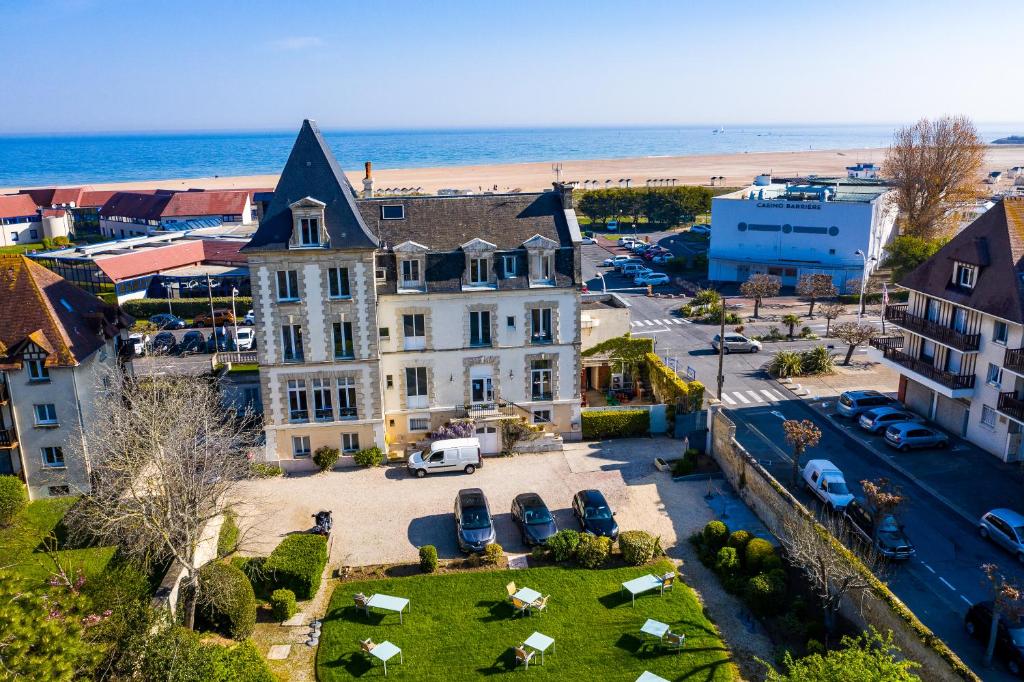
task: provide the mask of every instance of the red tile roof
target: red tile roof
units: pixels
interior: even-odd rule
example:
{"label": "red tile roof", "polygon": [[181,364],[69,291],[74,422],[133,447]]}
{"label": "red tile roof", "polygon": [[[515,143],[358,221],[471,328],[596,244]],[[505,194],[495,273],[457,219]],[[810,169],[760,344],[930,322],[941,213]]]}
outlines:
{"label": "red tile roof", "polygon": [[67,205],[73,202],[77,208],[80,204],[85,188],[81,187],[56,188],[50,202],[58,206]]}
{"label": "red tile roof", "polygon": [[80,206],[87,207],[93,207],[98,208],[108,201],[114,195],[118,193],[116,190],[85,190],[82,194]]}
{"label": "red tile roof", "polygon": [[229,191],[193,191],[176,193],[167,204],[161,213],[162,217],[211,216],[242,214],[248,197],[248,192],[244,190],[231,190]]}
{"label": "red tile roof", "polygon": [[51,209],[53,208],[45,208],[41,210],[43,217],[61,217],[67,215],[67,210],[63,208]]}
{"label": "red tile roof", "polygon": [[20,354],[29,343],[34,343],[49,352],[45,364],[52,367],[77,365],[130,323],[130,319],[120,315],[116,307],[105,304],[99,299],[24,256],[0,254],[0,297],[4,302],[4,314],[0,316],[0,369],[11,369],[21,366]]}
{"label": "red tile roof", "polygon": [[247,257],[239,251],[246,242],[240,241],[214,240],[186,240],[182,239],[166,245],[138,248],[128,253],[96,257],[95,264],[111,281],[115,282],[164,271],[172,268],[212,261],[222,263],[245,265]]}
{"label": "red tile roof", "polygon": [[37,205],[30,195],[26,194],[18,194],[14,195],[0,195],[0,218],[6,218],[37,215]]}
{"label": "red tile roof", "polygon": [[168,195],[151,194],[132,192],[115,192],[100,208],[98,213],[102,216],[113,216],[158,221],[163,210],[172,197]]}
{"label": "red tile roof", "polygon": [[17,193],[22,194],[29,195],[37,206],[51,206],[53,196],[56,191],[56,188],[34,188],[21,190]]}

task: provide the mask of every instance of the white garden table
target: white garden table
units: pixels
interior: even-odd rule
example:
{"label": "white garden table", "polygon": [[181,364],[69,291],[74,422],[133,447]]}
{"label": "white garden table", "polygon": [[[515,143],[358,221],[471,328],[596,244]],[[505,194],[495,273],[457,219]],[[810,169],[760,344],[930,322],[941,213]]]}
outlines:
{"label": "white garden table", "polygon": [[635,607],[635,596],[651,590],[662,588],[662,580],[653,575],[649,574],[622,583],[622,588],[630,593],[633,607]]}
{"label": "white garden table", "polygon": [[555,639],[538,632],[534,632],[530,637],[525,640],[524,645],[542,653],[542,666],[544,662],[544,653],[547,648],[554,646]]}
{"label": "white garden table", "polygon": [[411,612],[411,603],[409,599],[381,594],[374,594],[366,601],[367,607],[376,607],[388,611],[398,612],[400,617],[400,624],[403,622],[402,617],[402,612],[407,606]]}
{"label": "white garden table", "polygon": [[382,661],[384,668],[384,674],[387,675],[387,661],[392,658],[396,654],[400,656],[400,663],[404,664],[404,657],[400,648],[389,641],[385,641],[373,647],[370,652],[372,656]]}

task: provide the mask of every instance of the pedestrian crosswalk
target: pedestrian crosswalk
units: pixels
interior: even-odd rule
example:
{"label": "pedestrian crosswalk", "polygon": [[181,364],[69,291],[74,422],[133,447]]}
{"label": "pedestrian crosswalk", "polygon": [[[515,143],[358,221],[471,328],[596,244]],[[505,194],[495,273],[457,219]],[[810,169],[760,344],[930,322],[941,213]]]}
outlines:
{"label": "pedestrian crosswalk", "polygon": [[747,390],[727,392],[723,392],[722,397],[722,401],[729,406],[737,406],[757,404],[774,403],[787,400],[785,396],[775,389],[761,389],[759,390]]}
{"label": "pedestrian crosswalk", "polygon": [[631,326],[635,328],[652,327],[665,327],[674,325],[691,324],[691,321],[681,318],[663,318],[665,319],[643,320],[635,320],[631,321]]}

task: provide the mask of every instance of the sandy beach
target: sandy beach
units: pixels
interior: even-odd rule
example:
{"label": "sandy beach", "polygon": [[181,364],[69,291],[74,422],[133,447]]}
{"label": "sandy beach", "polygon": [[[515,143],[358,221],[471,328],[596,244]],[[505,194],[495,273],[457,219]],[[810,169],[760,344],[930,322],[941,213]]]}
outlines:
{"label": "sandy beach", "polygon": [[[709,184],[711,176],[722,178],[715,182],[721,186],[741,186],[750,182],[756,174],[769,172],[777,176],[815,175],[845,175],[845,167],[860,162],[882,163],[886,149],[869,149],[820,150],[688,156],[661,156],[655,157],[562,161],[562,178],[566,180],[597,180],[602,187],[610,179],[610,186],[617,186],[620,179],[629,178],[632,186],[643,186],[648,179],[674,178],[678,184]],[[549,188],[555,177],[552,166],[557,160],[547,162],[401,169],[374,169],[375,190],[381,191],[391,188],[418,189],[422,192],[433,193],[442,188],[469,189],[475,191],[539,191]],[[193,178],[92,184],[93,189],[197,188],[212,189],[273,188],[279,176],[275,175]],[[986,170],[1004,170],[1017,165],[1024,165],[1024,146],[1001,145],[988,147]],[[346,169],[354,187],[361,189],[362,169]],[[21,188],[5,188],[0,193],[14,192]]]}

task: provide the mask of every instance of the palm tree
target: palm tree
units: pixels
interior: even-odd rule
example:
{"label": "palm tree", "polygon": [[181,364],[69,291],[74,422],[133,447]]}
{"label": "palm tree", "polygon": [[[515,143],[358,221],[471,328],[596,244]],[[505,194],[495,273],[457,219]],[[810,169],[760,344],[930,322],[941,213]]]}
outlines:
{"label": "palm tree", "polygon": [[796,325],[800,323],[800,319],[798,315],[797,315],[791,313],[784,316],[781,320],[783,324],[788,325],[789,333],[789,337],[791,341],[794,337],[794,329]]}

